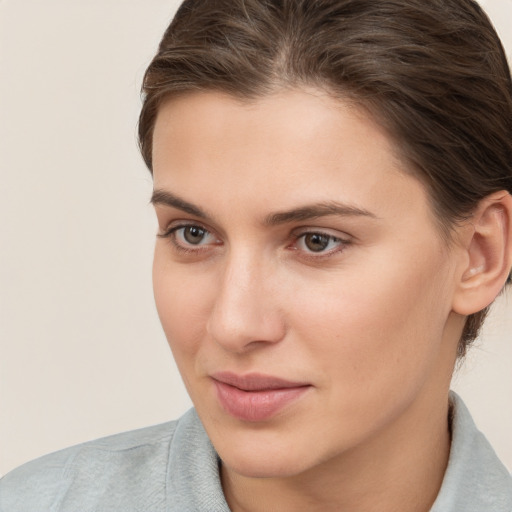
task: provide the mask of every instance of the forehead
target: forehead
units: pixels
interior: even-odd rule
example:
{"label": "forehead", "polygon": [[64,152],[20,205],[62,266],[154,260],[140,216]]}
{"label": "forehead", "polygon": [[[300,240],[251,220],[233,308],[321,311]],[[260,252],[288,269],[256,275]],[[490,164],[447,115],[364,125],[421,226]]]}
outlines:
{"label": "forehead", "polygon": [[160,107],[154,131],[153,160],[155,188],[169,190],[205,203],[216,203],[210,192],[245,211],[257,198],[260,205],[275,210],[277,202],[281,208],[295,207],[297,202],[326,201],[333,200],[364,204],[364,208],[387,209],[392,205],[401,210],[411,208],[410,199],[414,196],[417,204],[426,205],[424,185],[407,173],[404,165],[397,156],[393,142],[367,112],[351,103],[337,100],[318,90],[286,90],[246,103],[220,92],[191,93],[169,99]]}
{"label": "forehead", "polygon": [[[327,156],[331,158],[336,152],[340,153],[339,164],[349,159],[353,165],[367,158],[386,158],[395,170],[402,170],[403,165],[395,155],[394,145],[383,130],[366,111],[351,102],[338,100],[317,89],[297,90],[281,90],[274,94],[246,101],[221,92],[209,91],[188,93],[167,99],[159,108],[153,136],[153,161],[157,171],[170,159],[189,158],[189,165],[195,159],[212,157],[209,161],[212,167],[230,154],[239,156],[239,165],[247,164],[257,158],[264,157],[285,163],[299,155],[305,158],[303,167],[312,160],[318,161]],[[289,170],[297,169],[299,162],[295,161]]]}

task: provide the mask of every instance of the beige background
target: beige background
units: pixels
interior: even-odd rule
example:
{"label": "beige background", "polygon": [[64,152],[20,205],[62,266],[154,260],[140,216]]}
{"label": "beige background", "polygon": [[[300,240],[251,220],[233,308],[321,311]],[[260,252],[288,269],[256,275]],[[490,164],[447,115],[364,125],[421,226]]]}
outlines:
{"label": "beige background", "polygon": [[[0,474],[36,456],[88,439],[172,419],[190,407],[154,311],[150,277],[151,255],[155,224],[148,202],[152,183],[137,152],[135,129],[140,102],[138,93],[142,75],[178,2],[169,0],[0,0],[0,463]],[[455,383],[503,460],[512,469],[512,296],[500,302],[479,347],[474,350]],[[512,54],[512,0],[486,0],[485,4]]]}

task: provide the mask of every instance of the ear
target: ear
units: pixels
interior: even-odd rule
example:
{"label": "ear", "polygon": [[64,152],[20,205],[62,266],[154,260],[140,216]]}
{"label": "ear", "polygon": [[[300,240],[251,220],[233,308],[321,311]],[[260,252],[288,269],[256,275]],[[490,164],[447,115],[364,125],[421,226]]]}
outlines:
{"label": "ear", "polygon": [[458,274],[457,286],[452,307],[453,311],[462,315],[468,315],[478,312],[491,304],[503,288],[510,274],[512,263],[512,197],[507,191],[501,191],[492,194],[482,199],[474,213],[462,230],[462,240],[463,256]]}

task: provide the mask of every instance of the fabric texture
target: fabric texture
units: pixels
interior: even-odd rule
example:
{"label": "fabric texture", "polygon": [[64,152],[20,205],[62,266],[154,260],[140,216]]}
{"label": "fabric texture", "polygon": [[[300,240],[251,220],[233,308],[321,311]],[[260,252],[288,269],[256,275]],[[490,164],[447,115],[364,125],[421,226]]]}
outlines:
{"label": "fabric texture", "polygon": [[[8,473],[0,482],[0,512],[230,512],[222,491],[219,473],[219,460],[193,408],[177,421],[108,437],[66,449],[32,461]],[[477,429],[467,409],[460,398],[452,393],[451,398],[453,404],[452,443],[449,462],[440,493],[430,512],[512,512],[512,479],[483,435]]]}

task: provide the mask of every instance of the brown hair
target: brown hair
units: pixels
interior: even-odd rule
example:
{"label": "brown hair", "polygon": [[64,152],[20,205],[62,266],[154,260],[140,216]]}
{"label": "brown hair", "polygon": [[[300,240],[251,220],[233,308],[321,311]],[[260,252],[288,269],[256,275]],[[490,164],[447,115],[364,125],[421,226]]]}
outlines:
{"label": "brown hair", "polygon": [[[512,191],[512,80],[503,47],[487,16],[474,0],[185,0],[165,33],[155,57],[146,71],[143,84],[143,107],[140,115],[139,136],[141,151],[148,168],[152,168],[152,135],[157,113],[163,99],[170,95],[188,91],[219,90],[247,100],[257,98],[283,87],[317,86],[339,98],[353,100],[368,110],[393,138],[400,154],[408,163],[411,172],[426,185],[442,233],[449,238],[454,223],[468,218],[481,199],[498,190]],[[459,346],[459,356],[476,337],[488,309],[468,316]]]}

